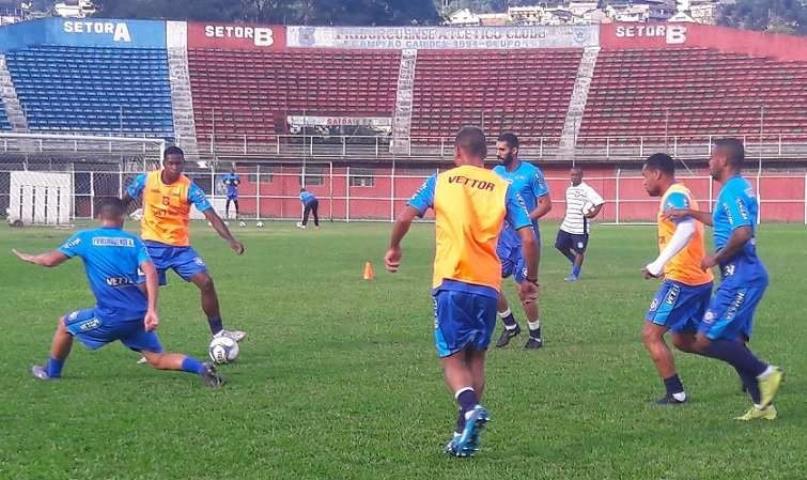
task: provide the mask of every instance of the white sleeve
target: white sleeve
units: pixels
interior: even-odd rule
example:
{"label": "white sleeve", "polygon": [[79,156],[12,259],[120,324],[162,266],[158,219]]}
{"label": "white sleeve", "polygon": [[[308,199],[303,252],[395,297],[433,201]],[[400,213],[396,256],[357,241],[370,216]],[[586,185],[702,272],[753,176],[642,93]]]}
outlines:
{"label": "white sleeve", "polygon": [[586,185],[587,189],[586,188],[588,201],[592,203],[593,205],[597,206],[601,205],[605,203],[604,199],[598,194],[598,192],[588,185]]}
{"label": "white sleeve", "polygon": [[696,231],[695,219],[688,218],[679,222],[670,241],[659,255],[657,259],[645,267],[653,276],[660,276],[663,271],[666,264],[686,246]]}

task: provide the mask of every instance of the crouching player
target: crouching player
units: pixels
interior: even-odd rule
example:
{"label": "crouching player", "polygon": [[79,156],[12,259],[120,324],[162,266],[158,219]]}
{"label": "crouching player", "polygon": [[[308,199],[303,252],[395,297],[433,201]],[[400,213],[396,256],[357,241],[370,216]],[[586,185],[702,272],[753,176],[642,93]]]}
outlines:
{"label": "crouching player", "polygon": [[[49,359],[44,366],[36,365],[31,368],[33,376],[41,380],[60,379],[63,366],[70,352],[74,338],[93,350],[118,340],[131,349],[141,353],[150,365],[157,369],[182,371],[199,375],[206,385],[214,388],[222,385],[223,381],[212,366],[187,355],[164,352],[155,330],[159,324],[157,312],[158,282],[157,272],[142,241],[135,236],[123,231],[125,207],[121,200],[114,198],[104,201],[99,210],[100,228],[77,232],[56,250],[38,255],[33,255],[12,251],[23,261],[46,267],[55,267],[74,257],[82,258],[90,286],[97,302],[94,307],[77,311],[60,318],[54,335]],[[139,270],[145,275],[145,294],[139,285]]]}

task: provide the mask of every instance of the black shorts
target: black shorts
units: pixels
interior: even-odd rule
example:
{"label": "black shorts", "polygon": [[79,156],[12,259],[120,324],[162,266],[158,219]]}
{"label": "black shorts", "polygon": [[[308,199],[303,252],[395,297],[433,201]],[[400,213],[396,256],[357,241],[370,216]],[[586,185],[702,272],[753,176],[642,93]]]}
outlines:
{"label": "black shorts", "polygon": [[564,250],[569,249],[579,253],[584,253],[586,250],[589,238],[589,234],[572,234],[560,229],[556,239],[556,248]]}

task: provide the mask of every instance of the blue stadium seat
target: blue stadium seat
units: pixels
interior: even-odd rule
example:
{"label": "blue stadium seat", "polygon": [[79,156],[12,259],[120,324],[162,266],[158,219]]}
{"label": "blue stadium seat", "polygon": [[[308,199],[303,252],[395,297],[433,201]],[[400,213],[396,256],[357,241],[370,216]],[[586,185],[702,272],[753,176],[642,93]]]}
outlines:
{"label": "blue stadium seat", "polygon": [[[132,135],[165,138],[173,138],[172,104],[166,51],[157,49],[98,48],[54,46],[38,46],[7,53],[7,63],[21,103],[26,114],[30,130],[120,135]],[[0,130],[5,129],[8,123],[4,110],[0,116]]]}
{"label": "blue stadium seat", "polygon": [[0,103],[0,131],[11,131],[12,129],[11,125],[7,117],[4,103]]}

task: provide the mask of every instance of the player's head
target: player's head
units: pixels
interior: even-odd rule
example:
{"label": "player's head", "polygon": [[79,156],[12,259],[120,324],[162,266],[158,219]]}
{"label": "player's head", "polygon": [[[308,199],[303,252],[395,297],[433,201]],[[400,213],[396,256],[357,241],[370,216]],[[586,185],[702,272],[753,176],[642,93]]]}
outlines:
{"label": "player's head", "polygon": [[662,196],[672,182],[673,184],[675,177],[675,167],[674,160],[669,155],[662,153],[657,153],[648,157],[645,161],[642,170],[642,174],[644,178],[644,186],[649,195],[655,197]]}
{"label": "player's head", "polygon": [[735,174],[741,171],[745,157],[745,153],[743,143],[739,139],[733,138],[718,139],[714,144],[709,162],[709,167],[712,178],[718,181],[722,181]]}
{"label": "player's head", "polygon": [[124,222],[124,218],[126,213],[126,207],[124,203],[121,199],[114,197],[108,197],[102,199],[97,209],[97,217],[103,225],[118,226],[122,226]]}
{"label": "player's head", "polygon": [[306,190],[304,187],[300,189],[300,193],[305,192]]}
{"label": "player's head", "polygon": [[573,186],[579,186],[582,182],[583,176],[583,172],[581,168],[577,167],[573,167],[570,171],[571,182]]}
{"label": "player's head", "polygon": [[496,146],[497,150],[497,158],[500,163],[508,167],[517,158],[519,149],[519,141],[517,136],[511,132],[506,132],[499,135]]}
{"label": "player's head", "polygon": [[459,166],[462,165],[471,165],[482,166],[487,155],[487,147],[485,135],[481,128],[473,126],[465,126],[457,134],[455,140],[455,164]]}
{"label": "player's head", "polygon": [[163,158],[163,165],[166,176],[165,180],[169,183],[172,183],[177,180],[184,171],[185,159],[183,150],[176,146],[171,146],[165,150]]}

